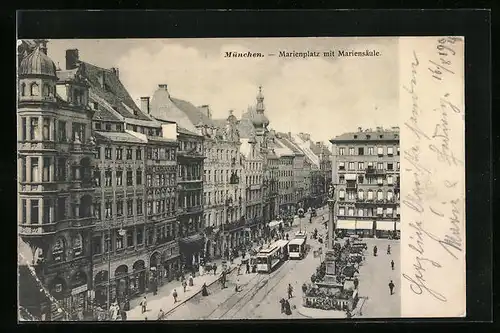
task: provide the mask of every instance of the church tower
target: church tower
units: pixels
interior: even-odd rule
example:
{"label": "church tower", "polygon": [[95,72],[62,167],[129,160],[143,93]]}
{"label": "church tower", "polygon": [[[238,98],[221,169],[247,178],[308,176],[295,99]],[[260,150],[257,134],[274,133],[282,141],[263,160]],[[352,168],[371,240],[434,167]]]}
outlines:
{"label": "church tower", "polygon": [[256,109],[256,113],[252,120],[253,125],[255,130],[257,142],[260,148],[266,148],[267,146],[266,138],[268,130],[267,127],[269,124],[269,120],[264,114],[265,110],[264,101],[264,96],[262,92],[262,86],[260,86],[259,91],[256,98],[257,100]]}

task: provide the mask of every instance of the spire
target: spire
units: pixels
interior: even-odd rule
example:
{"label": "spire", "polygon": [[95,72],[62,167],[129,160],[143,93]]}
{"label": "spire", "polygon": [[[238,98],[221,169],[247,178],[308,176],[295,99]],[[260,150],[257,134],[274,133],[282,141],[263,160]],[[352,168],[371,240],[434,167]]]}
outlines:
{"label": "spire", "polygon": [[262,86],[259,86],[259,92],[257,96],[257,102],[256,109],[257,113],[262,113],[265,111],[264,102],[263,104],[264,98],[264,97],[262,93]]}

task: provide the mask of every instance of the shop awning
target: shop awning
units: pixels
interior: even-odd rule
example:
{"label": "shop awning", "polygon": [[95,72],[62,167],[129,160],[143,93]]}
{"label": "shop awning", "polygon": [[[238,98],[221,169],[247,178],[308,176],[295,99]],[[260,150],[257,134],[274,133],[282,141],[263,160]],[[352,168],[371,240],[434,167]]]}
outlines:
{"label": "shop awning", "polygon": [[342,229],[351,230],[355,230],[355,227],[356,221],[352,220],[338,220],[337,223],[336,229]]}
{"label": "shop awning", "polygon": [[203,235],[199,234],[194,235],[179,239],[179,244],[181,251],[198,251],[202,248],[204,247],[205,240]]}
{"label": "shop awning", "polygon": [[371,230],[373,227],[373,222],[371,221],[357,221],[356,225],[356,229],[359,230],[361,229],[366,230]]}
{"label": "shop awning", "polygon": [[394,231],[394,222],[392,221],[377,221],[376,225],[376,229],[382,231]]}

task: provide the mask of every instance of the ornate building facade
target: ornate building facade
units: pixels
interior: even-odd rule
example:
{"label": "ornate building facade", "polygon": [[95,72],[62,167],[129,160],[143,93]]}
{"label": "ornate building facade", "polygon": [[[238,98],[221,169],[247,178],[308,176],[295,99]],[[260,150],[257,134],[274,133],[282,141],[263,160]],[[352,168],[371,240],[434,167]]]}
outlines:
{"label": "ornate building facade", "polygon": [[330,141],[333,145],[332,166],[332,177],[335,184],[335,190],[336,200],[334,210],[335,217],[337,221],[336,229],[345,233],[356,233],[364,236],[387,237],[393,237],[399,235],[400,225],[400,186],[399,127],[388,129],[364,130],[358,129],[358,132],[346,133],[338,136]]}
{"label": "ornate building facade", "polygon": [[[95,221],[92,210],[95,189],[92,180],[93,157],[95,144],[91,130],[93,111],[88,106],[88,83],[79,75],[70,80],[61,80],[54,64],[47,54],[46,41],[39,40],[34,43],[22,43],[18,70],[19,80],[18,111],[18,218],[21,241],[27,243],[32,251],[27,263],[34,266],[36,274],[42,285],[55,299],[57,303],[41,304],[39,309],[34,309],[41,319],[55,320],[87,311],[90,305],[89,291],[92,285],[91,239]],[[65,312],[56,311],[63,307]]]}

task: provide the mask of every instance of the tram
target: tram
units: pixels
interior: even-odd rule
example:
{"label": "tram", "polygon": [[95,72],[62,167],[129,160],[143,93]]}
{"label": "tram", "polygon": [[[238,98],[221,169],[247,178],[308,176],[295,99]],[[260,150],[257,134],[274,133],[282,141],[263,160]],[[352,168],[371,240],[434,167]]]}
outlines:
{"label": "tram", "polygon": [[305,255],[306,246],[306,239],[304,238],[295,238],[288,243],[288,250],[290,259],[303,259]]}
{"label": "tram", "polygon": [[267,247],[260,250],[256,257],[257,268],[257,272],[262,273],[269,273],[275,269],[279,264],[287,260],[288,260],[288,241],[284,240],[278,240]]}

